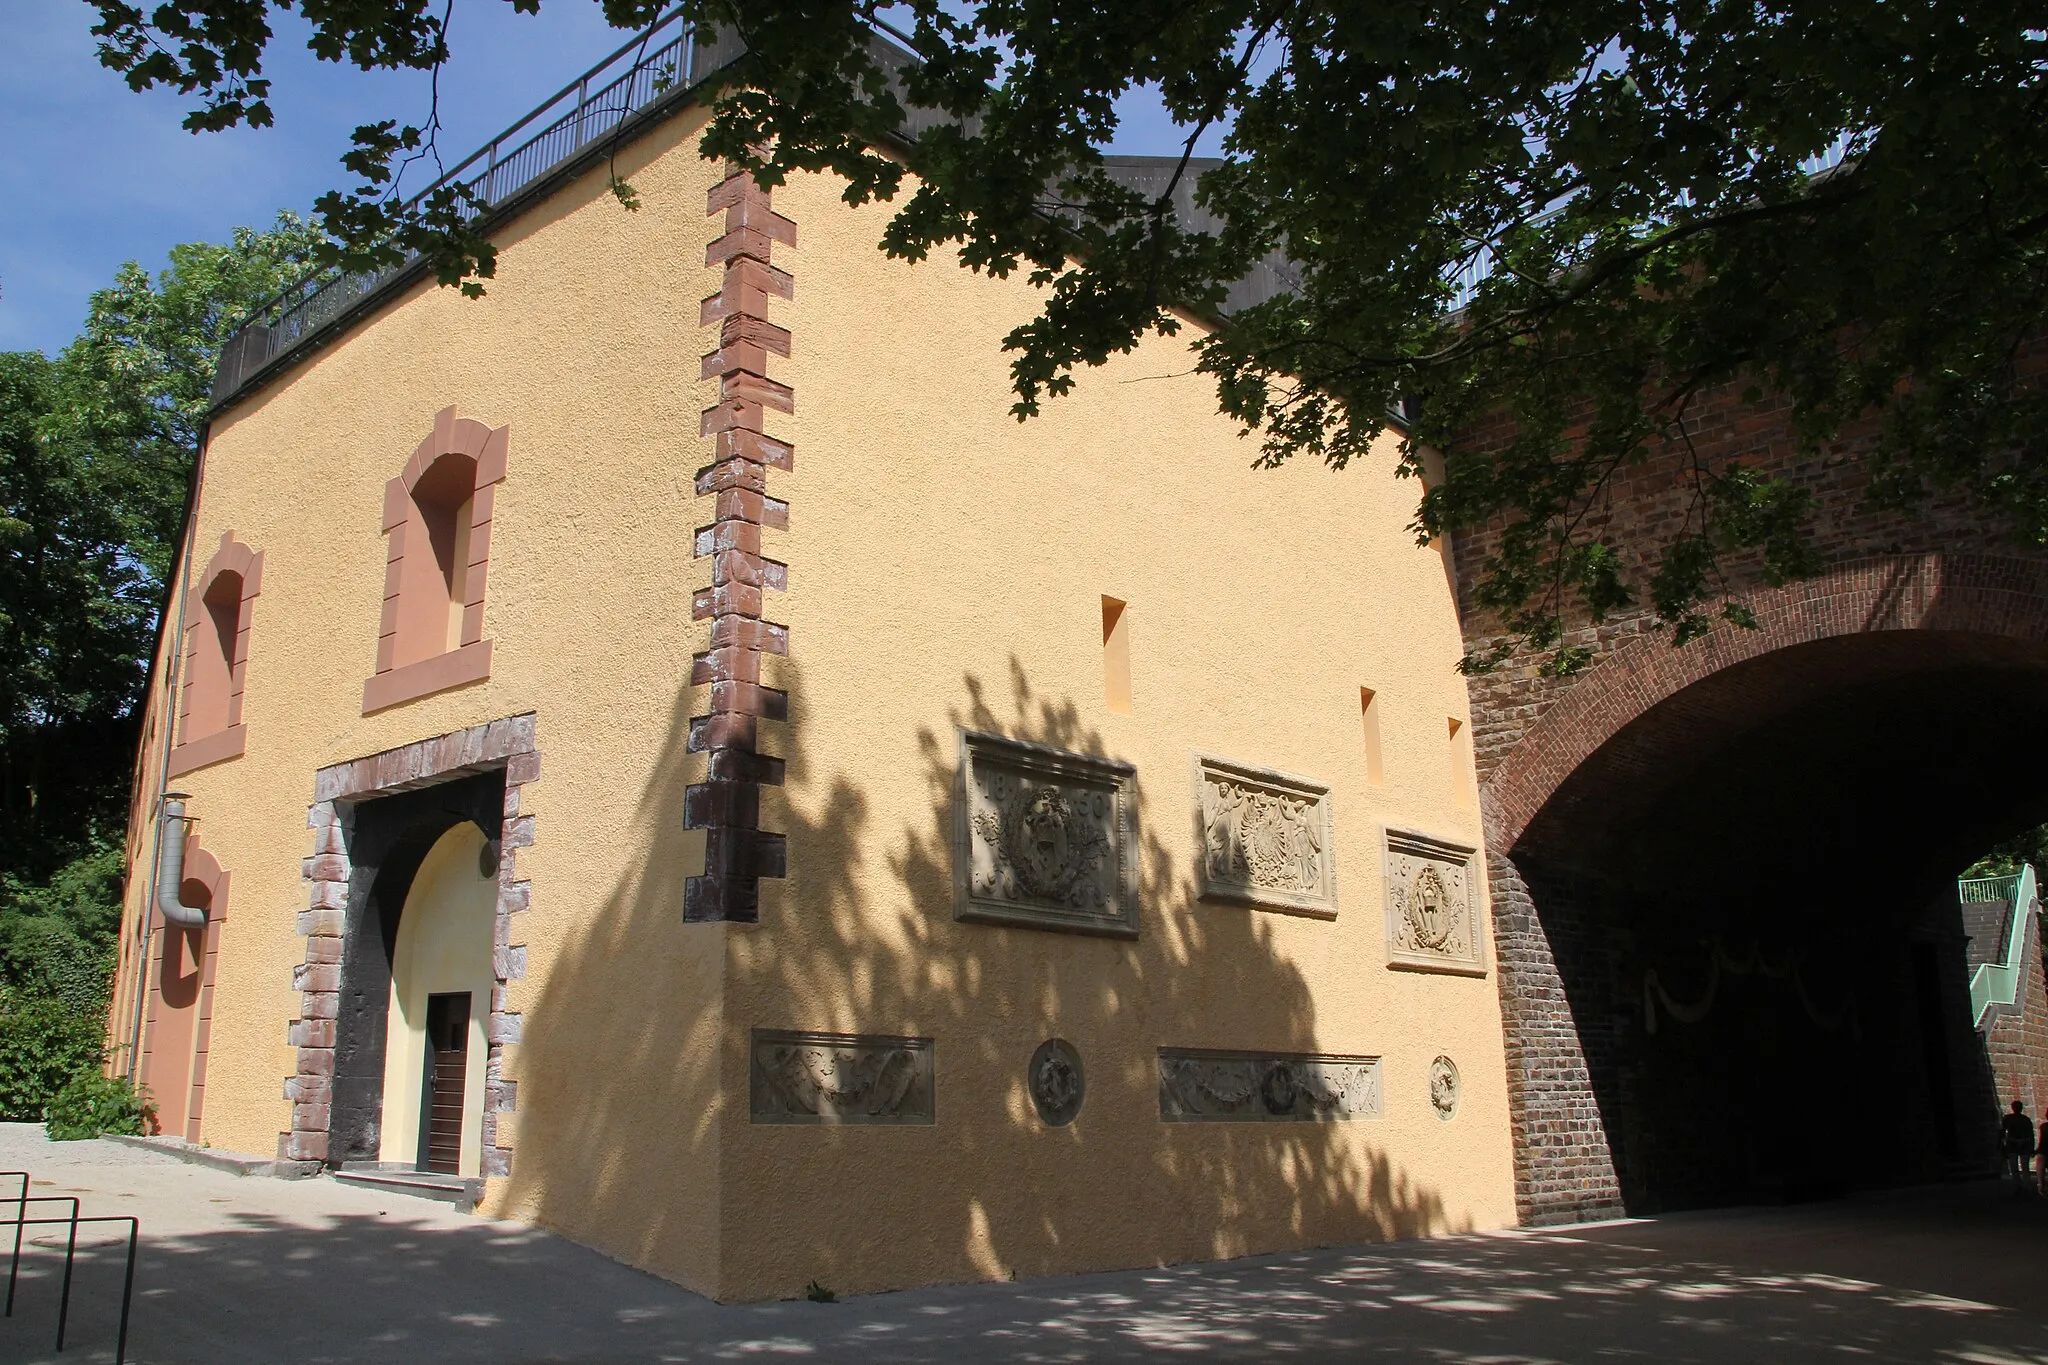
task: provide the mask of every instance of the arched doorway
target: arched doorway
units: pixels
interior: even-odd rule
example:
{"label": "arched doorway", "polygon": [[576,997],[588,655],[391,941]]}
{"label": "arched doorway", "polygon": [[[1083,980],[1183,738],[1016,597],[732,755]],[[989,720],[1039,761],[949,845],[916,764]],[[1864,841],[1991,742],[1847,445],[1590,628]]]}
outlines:
{"label": "arched doorway", "polygon": [[195,1143],[200,1141],[215,977],[221,935],[228,908],[228,875],[194,837],[187,840],[181,903],[208,910],[205,925],[189,928],[170,924],[152,907],[154,988],[150,991],[143,1046],[137,1078],[148,1094],[160,1133]]}
{"label": "arched doorway", "polygon": [[1978,852],[2048,817],[2048,612],[2028,573],[1991,574],[1961,558],[1844,575],[1760,597],[1764,629],[1679,650],[1646,644],[1605,661],[1532,726],[1487,782],[1493,885],[1524,1218],[1534,1221],[1816,1195],[1987,1169],[1999,1098],[1969,998],[1966,936],[1954,879]]}
{"label": "arched doorway", "polygon": [[442,1174],[480,1176],[484,1087],[485,1025],[494,984],[492,952],[497,896],[495,854],[479,826],[466,822],[443,833],[420,864],[404,903],[392,960],[379,1161]]}
{"label": "arched doorway", "polygon": [[500,770],[352,803],[339,809],[352,867],[341,953],[327,1165],[402,1167],[468,1178],[481,1177],[487,1080],[486,1028],[498,979],[495,957],[505,780]]}

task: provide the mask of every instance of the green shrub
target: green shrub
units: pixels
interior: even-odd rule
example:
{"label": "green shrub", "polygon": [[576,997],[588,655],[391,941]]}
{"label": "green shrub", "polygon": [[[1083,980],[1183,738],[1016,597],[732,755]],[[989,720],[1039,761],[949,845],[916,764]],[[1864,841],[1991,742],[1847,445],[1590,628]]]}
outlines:
{"label": "green shrub", "polygon": [[24,997],[10,992],[0,998],[0,1120],[42,1121],[50,1103],[69,1081],[84,1072],[96,1073],[104,1058],[102,1019],[74,1014],[62,1000],[49,997]]}
{"label": "green shrub", "polygon": [[75,1074],[49,1103],[46,1130],[52,1140],[75,1140],[93,1138],[105,1133],[139,1135],[145,1131],[145,1102],[124,1077],[108,1077],[94,1070]]}

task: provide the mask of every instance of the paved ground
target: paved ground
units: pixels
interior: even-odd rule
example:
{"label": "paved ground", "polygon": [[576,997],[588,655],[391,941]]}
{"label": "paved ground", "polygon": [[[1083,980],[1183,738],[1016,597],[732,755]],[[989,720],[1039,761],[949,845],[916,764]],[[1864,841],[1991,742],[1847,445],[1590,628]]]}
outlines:
{"label": "paved ground", "polygon": [[[464,1217],[431,1204],[314,1182],[243,1178],[104,1143],[47,1144],[36,1127],[0,1124],[0,1167],[34,1171],[36,1194],[78,1194],[89,1211],[139,1214],[145,1233],[129,1359],[154,1365],[240,1365],[244,1362],[672,1362],[776,1360],[1013,1363],[1172,1360],[1412,1361],[1446,1365],[1540,1365],[1545,1362],[1954,1362],[1958,1365],[2048,1365],[2048,1206],[1978,1186],[1777,1210],[1692,1215],[1536,1235],[1512,1234],[1260,1258],[1212,1265],[879,1295],[836,1304],[717,1305],[543,1233]],[[121,1264],[104,1244],[80,1261],[68,1350],[52,1352],[62,1236],[43,1229],[25,1260],[15,1318],[0,1321],[0,1363],[110,1361]]]}

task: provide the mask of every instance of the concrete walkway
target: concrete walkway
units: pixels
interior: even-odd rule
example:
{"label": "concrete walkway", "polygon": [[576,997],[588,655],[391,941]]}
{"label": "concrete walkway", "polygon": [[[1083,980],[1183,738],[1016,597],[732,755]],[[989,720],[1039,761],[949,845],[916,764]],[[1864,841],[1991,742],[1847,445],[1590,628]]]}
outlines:
{"label": "concrete walkway", "polygon": [[[0,1124],[0,1167],[34,1172],[36,1194],[79,1194],[89,1213],[136,1213],[145,1231],[128,1359],[153,1365],[238,1365],[242,1362],[674,1362],[776,1360],[1013,1363],[1172,1360],[1422,1361],[1456,1365],[1538,1365],[1542,1362],[1953,1362],[1970,1365],[2048,1365],[2048,1208],[1981,1185],[1787,1209],[1693,1215],[1544,1234],[1480,1236],[1002,1285],[959,1286],[858,1298],[841,1304],[718,1305],[542,1232],[470,1218],[431,1203],[349,1189],[325,1179],[291,1182],[238,1176],[103,1142],[48,1144],[36,1127]],[[111,1361],[121,1262],[103,1231],[80,1260],[68,1350],[52,1352],[63,1232],[42,1228],[25,1260],[15,1318],[0,1322],[0,1362]]]}

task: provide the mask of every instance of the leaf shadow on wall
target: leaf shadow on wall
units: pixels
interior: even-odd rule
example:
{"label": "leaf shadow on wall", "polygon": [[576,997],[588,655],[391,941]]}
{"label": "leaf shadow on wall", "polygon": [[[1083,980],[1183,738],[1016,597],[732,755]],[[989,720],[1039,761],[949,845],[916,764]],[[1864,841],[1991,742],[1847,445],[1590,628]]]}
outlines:
{"label": "leaf shadow on wall", "polygon": [[[646,851],[589,922],[575,927],[526,1016],[511,1207],[632,1261],[730,1297],[788,1297],[814,1279],[844,1294],[906,1285],[1226,1258],[1272,1247],[1354,1243],[1458,1229],[1437,1194],[1386,1157],[1382,1123],[1162,1123],[1158,1111],[1157,1048],[1193,1046],[1372,1054],[1374,1038],[1325,1033],[1301,970],[1278,951],[1270,915],[1196,901],[1193,878],[1157,832],[1187,814],[1181,773],[1139,773],[1140,935],[1135,941],[955,921],[951,837],[958,728],[1090,755],[1117,757],[1071,702],[1038,695],[1014,658],[1003,699],[970,673],[945,725],[914,732],[923,800],[843,770],[805,748],[801,673],[792,666],[785,794],[762,820],[788,834],[791,877],[764,883],[759,926],[684,925],[681,884],[698,866],[682,854],[687,708],[679,701],[667,749],[635,812]],[[746,1092],[748,1031],[754,1027],[923,1036],[935,1039],[935,1124],[914,1126],[749,1124]],[[1026,1062],[1043,1039],[1058,1036],[1078,1047],[1087,1070],[1086,1104],[1072,1125],[1048,1128],[1025,1092]],[[663,973],[685,938],[726,934],[723,1017],[702,968]],[[701,1107],[714,1071],[727,1083],[718,1113]],[[535,886],[535,914],[546,914],[547,887]]]}

